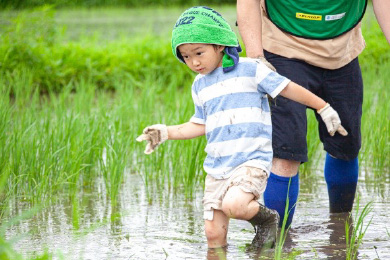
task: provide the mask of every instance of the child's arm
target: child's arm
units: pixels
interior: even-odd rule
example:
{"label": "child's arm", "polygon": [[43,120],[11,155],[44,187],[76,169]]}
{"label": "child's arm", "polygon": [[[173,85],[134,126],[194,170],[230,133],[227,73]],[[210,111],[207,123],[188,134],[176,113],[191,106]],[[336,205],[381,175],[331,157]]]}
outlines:
{"label": "child's arm", "polygon": [[297,84],[291,81],[290,82],[280,93],[282,96],[302,104],[309,107],[319,110],[324,107],[325,107],[327,103],[325,101],[308,90]]}
{"label": "child's arm", "polygon": [[188,122],[180,125],[168,126],[168,140],[182,140],[195,138],[201,136],[205,134],[205,125],[201,124],[191,123],[193,122]]}
{"label": "child's arm", "polygon": [[280,93],[280,95],[307,106],[316,109],[319,114],[324,122],[330,135],[333,136],[337,132],[344,136],[348,134],[341,124],[341,121],[336,111],[327,103],[321,98],[317,96],[308,90],[297,84],[291,81]]}
{"label": "child's arm", "polygon": [[162,124],[158,124],[146,127],[143,131],[143,134],[139,136],[136,140],[140,142],[146,140],[148,143],[145,149],[145,154],[149,154],[153,152],[158,146],[167,140],[178,140],[191,139],[205,134],[205,125],[192,123],[193,122],[188,122],[180,125],[168,126]]}

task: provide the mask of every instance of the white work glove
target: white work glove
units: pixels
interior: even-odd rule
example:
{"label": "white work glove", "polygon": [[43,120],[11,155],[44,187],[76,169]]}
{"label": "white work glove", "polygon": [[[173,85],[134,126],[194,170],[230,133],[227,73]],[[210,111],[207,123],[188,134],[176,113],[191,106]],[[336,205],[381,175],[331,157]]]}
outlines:
{"label": "white work glove", "polygon": [[276,70],[274,66],[270,63],[268,62],[264,56],[259,56],[255,58],[258,60],[259,60],[270,69],[275,72],[276,72]]}
{"label": "white work glove", "polygon": [[324,107],[317,111],[317,112],[321,117],[325,124],[330,135],[334,137],[335,132],[337,132],[342,135],[344,136],[348,135],[348,133],[341,124],[341,121],[337,112],[327,103]]}
{"label": "white work glove", "polygon": [[143,130],[143,134],[136,138],[137,142],[141,142],[145,140],[148,142],[145,149],[144,153],[147,154],[151,154],[157,147],[168,139],[168,133],[167,126],[163,124],[155,124],[157,125],[152,125],[147,127]]}

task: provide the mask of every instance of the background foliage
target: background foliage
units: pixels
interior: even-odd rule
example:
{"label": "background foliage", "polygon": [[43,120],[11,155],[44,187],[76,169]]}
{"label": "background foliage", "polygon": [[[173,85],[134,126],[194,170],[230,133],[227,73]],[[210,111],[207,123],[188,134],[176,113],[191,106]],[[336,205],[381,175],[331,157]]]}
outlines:
{"label": "background foliage", "polygon": [[143,1],[137,0],[2,0],[0,3],[0,8],[5,8],[20,9],[41,6],[45,4],[49,4],[54,5],[59,8],[68,7],[93,7],[112,6],[135,7],[165,6],[177,6],[179,5],[184,6],[203,5],[226,4],[234,4],[237,2],[234,0],[141,0]]}

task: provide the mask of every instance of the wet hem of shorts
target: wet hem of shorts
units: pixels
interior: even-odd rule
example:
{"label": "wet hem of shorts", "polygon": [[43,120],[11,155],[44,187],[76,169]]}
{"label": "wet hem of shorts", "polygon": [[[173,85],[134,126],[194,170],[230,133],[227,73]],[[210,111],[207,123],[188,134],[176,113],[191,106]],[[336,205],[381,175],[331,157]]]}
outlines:
{"label": "wet hem of shorts", "polygon": [[360,148],[357,153],[343,153],[339,151],[334,150],[324,146],[324,150],[329,154],[334,157],[341,160],[349,161],[354,159],[359,156]]}
{"label": "wet hem of shorts", "polygon": [[309,161],[307,155],[301,154],[296,154],[289,152],[278,152],[274,150],[273,155],[274,158],[276,158],[288,160],[298,161],[302,163]]}

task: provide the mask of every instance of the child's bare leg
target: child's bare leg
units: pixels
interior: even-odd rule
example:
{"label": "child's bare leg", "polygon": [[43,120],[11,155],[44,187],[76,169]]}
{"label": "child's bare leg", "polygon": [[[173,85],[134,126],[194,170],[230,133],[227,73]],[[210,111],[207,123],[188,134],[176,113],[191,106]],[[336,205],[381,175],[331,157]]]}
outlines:
{"label": "child's bare leg", "polygon": [[277,212],[267,208],[256,201],[253,194],[248,192],[244,192],[239,186],[232,186],[227,192],[222,202],[222,210],[228,217],[243,220],[247,220],[255,227],[256,234],[251,245],[257,248],[267,247],[271,248],[275,245],[277,233],[277,229],[279,222],[279,216]]}
{"label": "child's bare leg", "polygon": [[225,213],[220,210],[214,210],[213,220],[205,220],[205,231],[209,249],[210,248],[216,248],[223,247],[227,245],[227,235],[229,222],[229,218],[225,215]]}
{"label": "child's bare leg", "polygon": [[259,206],[258,202],[254,200],[254,195],[248,192],[244,192],[240,187],[236,186],[232,186],[227,192],[222,202],[222,211],[230,218],[245,220],[250,220],[259,210]]}

